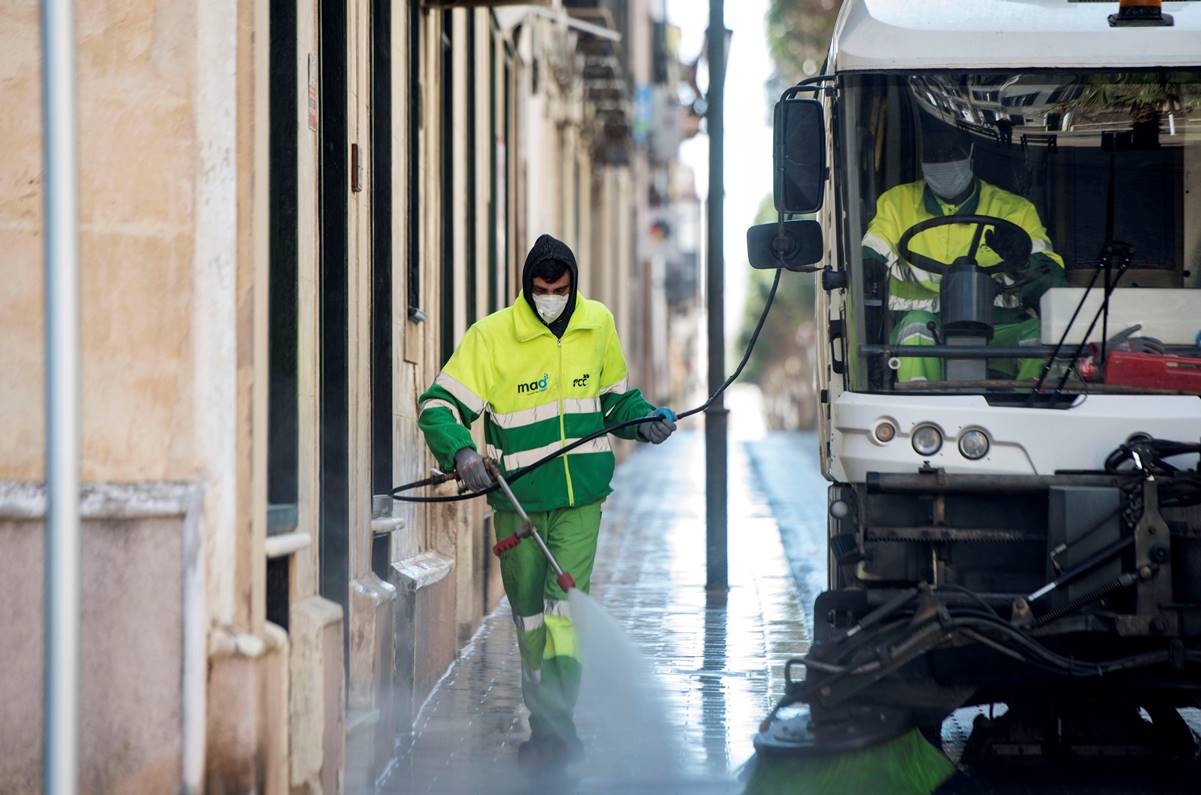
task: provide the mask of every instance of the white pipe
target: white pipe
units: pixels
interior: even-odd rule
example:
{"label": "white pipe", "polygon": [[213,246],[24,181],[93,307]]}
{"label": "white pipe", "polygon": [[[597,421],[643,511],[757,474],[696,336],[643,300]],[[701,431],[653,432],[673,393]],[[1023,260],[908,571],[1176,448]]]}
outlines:
{"label": "white pipe", "polygon": [[207,681],[207,623],[205,589],[205,564],[203,534],[203,500],[200,488],[193,488],[189,492],[183,525],[182,608],[181,717],[181,778],[180,795],[200,795],[203,789],[205,750],[205,724],[207,717],[206,693]]}
{"label": "white pipe", "polygon": [[79,372],[78,216],[74,8],[72,0],[42,0],[44,226],[46,371],[46,435],[45,470],[48,494],[44,559],[44,638],[43,791],[47,795],[69,795],[78,789],[80,523],[79,518],[79,451],[80,447]]}
{"label": "white pipe", "polygon": [[[559,9],[525,5],[493,8],[501,30],[508,32],[531,15],[541,17],[594,36],[614,42],[620,42],[622,38],[620,33],[612,29],[574,17]],[[460,5],[453,2],[444,2],[437,5],[449,6]]]}
{"label": "white pipe", "polygon": [[561,10],[538,7],[533,7],[528,10],[531,14],[555,21],[569,28],[574,29],[614,42],[620,42],[622,37],[617,31],[573,17]]}

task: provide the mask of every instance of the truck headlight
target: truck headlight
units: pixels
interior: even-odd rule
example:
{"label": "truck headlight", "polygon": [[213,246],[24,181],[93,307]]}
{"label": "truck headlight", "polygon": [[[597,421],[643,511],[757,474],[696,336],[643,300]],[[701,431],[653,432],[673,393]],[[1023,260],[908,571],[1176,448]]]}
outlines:
{"label": "truck headlight", "polygon": [[928,424],[917,427],[911,434],[911,443],[914,450],[919,454],[925,456],[930,456],[935,454],[940,450],[943,443],[943,435],[937,427]]}
{"label": "truck headlight", "polygon": [[964,457],[971,460],[978,460],[988,455],[990,444],[987,434],[983,431],[978,429],[970,429],[960,434],[958,442],[958,449]]}

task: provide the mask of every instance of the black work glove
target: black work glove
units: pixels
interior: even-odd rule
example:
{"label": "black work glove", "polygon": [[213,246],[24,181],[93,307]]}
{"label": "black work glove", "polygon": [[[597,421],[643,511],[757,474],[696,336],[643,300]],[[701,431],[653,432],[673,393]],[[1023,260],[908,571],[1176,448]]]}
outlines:
{"label": "black work glove", "polygon": [[648,413],[646,417],[659,416],[658,421],[643,423],[637,426],[639,434],[646,440],[654,444],[659,444],[666,440],[676,429],[675,416],[671,409],[664,407]]}
{"label": "black work glove", "polygon": [[1009,227],[994,227],[987,230],[984,237],[986,245],[1006,262],[1020,259],[1028,255],[1022,243],[1021,236]]}
{"label": "black work glove", "polygon": [[1023,307],[1038,311],[1040,307],[1041,297],[1048,290],[1054,287],[1061,287],[1067,285],[1065,270],[1049,259],[1040,257],[1031,261],[1028,271],[1018,279],[1021,284],[1020,293]]}
{"label": "black work glove", "polygon": [[482,459],[475,450],[470,447],[464,447],[455,454],[454,458],[457,476],[470,490],[478,492],[483,491],[491,487],[493,483]]}

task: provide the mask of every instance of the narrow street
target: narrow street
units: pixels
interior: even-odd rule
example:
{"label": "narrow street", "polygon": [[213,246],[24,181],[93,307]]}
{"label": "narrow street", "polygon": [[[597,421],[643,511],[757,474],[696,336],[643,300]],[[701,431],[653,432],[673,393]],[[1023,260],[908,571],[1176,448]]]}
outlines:
{"label": "narrow street", "polygon": [[[0,795],[401,795],[405,793],[1059,795],[1201,791],[1201,0],[224,0],[5,0],[0,20],[5,122],[0,125],[0,249],[8,255],[0,298],[0,729]],[[547,539],[522,531],[514,503],[537,515]]]}
{"label": "narrow street", "polygon": [[[751,736],[782,691],[784,661],[804,653],[809,642],[808,617],[820,578],[824,578],[820,554],[825,485],[817,471],[812,436],[798,434],[746,439],[759,434],[735,428],[730,458],[730,590],[726,602],[705,602],[703,434],[692,427],[658,447],[642,446],[620,467],[606,508],[592,594],[625,631],[649,663],[661,689],[664,722],[677,737],[681,757],[672,782],[643,782],[658,791],[735,791],[734,774],[752,754]],[[525,792],[531,783],[516,761],[517,747],[527,736],[526,713],[521,701],[518,658],[508,603],[501,601],[429,698],[388,778],[384,792]],[[587,753],[570,782],[577,792],[627,792],[641,789],[623,763],[622,732],[609,731],[612,715],[604,695],[589,691],[588,659],[577,720]],[[789,561],[781,541],[781,523],[801,554]],[[788,488],[769,493],[764,484],[782,486],[785,474]],[[805,556],[815,556],[813,571],[806,570]],[[796,588],[795,572],[807,586]]]}

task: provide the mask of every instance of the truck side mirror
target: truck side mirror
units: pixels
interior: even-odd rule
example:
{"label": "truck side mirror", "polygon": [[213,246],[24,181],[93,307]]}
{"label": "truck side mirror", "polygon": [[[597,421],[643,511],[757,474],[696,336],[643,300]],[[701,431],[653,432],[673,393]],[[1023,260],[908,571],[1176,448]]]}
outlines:
{"label": "truck side mirror", "polygon": [[825,131],[823,107],[819,100],[787,98],[779,101],[774,109],[774,201],[777,211],[782,214],[816,213],[822,206],[826,170],[825,157]]}
{"label": "truck side mirror", "polygon": [[749,227],[747,234],[748,256],[751,267],[758,269],[773,269],[782,268],[792,271],[812,270],[811,266],[821,261],[824,251],[822,230],[818,222],[811,220],[792,220],[781,223],[772,222]]}

